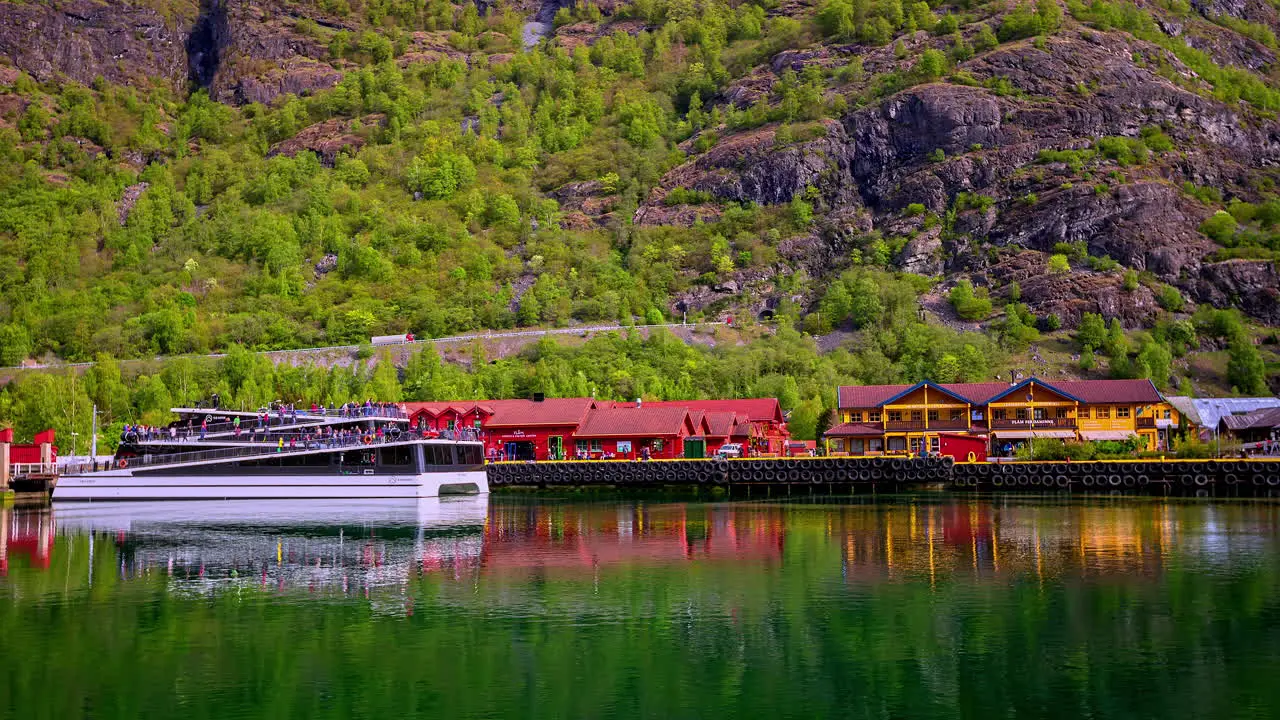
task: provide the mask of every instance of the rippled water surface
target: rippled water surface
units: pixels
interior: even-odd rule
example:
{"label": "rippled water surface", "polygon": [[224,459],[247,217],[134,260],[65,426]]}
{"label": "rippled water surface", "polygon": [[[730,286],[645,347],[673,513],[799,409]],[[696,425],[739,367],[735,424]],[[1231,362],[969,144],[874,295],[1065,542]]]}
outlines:
{"label": "rippled water surface", "polygon": [[1155,500],[915,499],[796,504],[538,500],[500,497],[393,504],[134,503],[0,511],[0,715],[17,718],[514,718],[1012,718],[1271,718],[1280,716],[1280,505]]}

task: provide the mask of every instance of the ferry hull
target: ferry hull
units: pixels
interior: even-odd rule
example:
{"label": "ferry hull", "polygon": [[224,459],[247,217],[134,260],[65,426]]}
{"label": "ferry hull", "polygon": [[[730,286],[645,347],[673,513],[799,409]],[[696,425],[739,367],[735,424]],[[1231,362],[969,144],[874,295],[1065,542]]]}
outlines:
{"label": "ferry hull", "polygon": [[482,470],[448,471],[443,472],[367,475],[265,475],[253,474],[164,475],[145,473],[134,475],[127,470],[91,474],[62,476],[54,490],[53,501],[169,500],[256,500],[279,499],[404,499],[437,497],[442,495],[485,494],[489,492],[486,472]]}

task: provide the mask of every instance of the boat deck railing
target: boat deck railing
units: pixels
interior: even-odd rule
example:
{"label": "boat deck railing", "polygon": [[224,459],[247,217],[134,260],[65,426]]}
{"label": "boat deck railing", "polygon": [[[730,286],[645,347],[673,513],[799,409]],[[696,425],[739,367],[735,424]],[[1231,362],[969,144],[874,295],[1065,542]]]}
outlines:
{"label": "boat deck railing", "polygon": [[[259,424],[260,414],[244,411],[208,410],[175,408],[171,411],[177,414],[195,414],[204,413],[209,417],[219,416],[224,417],[229,416],[243,418],[239,426],[241,434],[251,433],[254,429],[278,431],[319,427],[340,424],[344,422],[371,420],[389,422],[405,422],[408,418],[403,411],[380,408],[359,408],[347,411],[337,410],[299,411],[282,415],[269,413],[266,425]],[[231,436],[236,432],[235,420],[209,423],[204,428],[204,437]],[[178,422],[176,439],[196,437],[201,431],[200,425],[194,423],[189,430]],[[156,434],[168,436],[169,427],[155,428]]]}

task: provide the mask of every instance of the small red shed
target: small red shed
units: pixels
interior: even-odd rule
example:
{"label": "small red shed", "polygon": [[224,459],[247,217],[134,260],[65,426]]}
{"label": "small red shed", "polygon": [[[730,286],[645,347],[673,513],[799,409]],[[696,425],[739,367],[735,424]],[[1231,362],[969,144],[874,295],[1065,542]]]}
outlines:
{"label": "small red shed", "polygon": [[952,457],[957,462],[973,461],[984,462],[987,458],[987,436],[958,433],[939,433],[939,455]]}

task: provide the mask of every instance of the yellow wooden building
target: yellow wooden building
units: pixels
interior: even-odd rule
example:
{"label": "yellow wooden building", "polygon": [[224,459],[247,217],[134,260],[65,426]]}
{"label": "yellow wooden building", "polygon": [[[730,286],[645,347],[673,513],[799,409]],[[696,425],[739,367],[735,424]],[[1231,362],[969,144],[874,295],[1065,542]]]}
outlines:
{"label": "yellow wooden building", "polygon": [[941,383],[923,382],[912,385],[846,386],[839,388],[839,423],[825,434],[829,452],[849,454],[918,454],[922,447],[938,453],[941,436],[952,434],[983,436],[991,451],[997,455],[1031,438],[1051,438],[1066,441],[1092,441],[1140,439],[1144,449],[1155,450],[1168,445],[1168,429],[1177,426],[1177,414],[1149,380],[1100,380],[1047,382],[1035,377],[1016,383]]}

